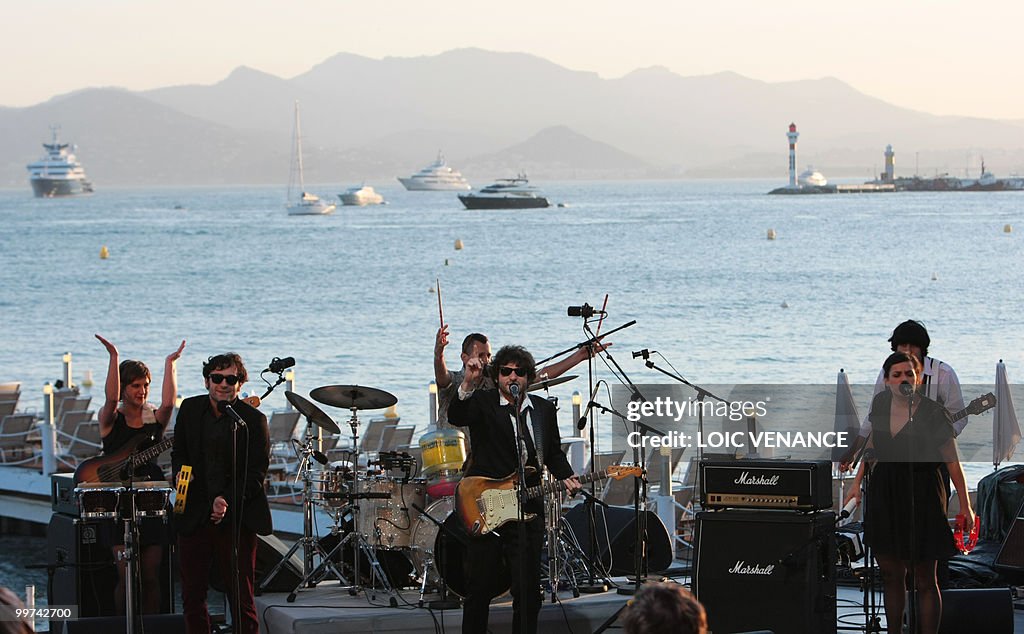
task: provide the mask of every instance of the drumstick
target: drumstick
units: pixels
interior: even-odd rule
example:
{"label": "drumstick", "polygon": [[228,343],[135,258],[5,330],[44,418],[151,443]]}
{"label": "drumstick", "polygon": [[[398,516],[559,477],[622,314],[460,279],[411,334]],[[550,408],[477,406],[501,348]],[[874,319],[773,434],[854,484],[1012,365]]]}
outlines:
{"label": "drumstick", "polygon": [[601,327],[603,323],[605,316],[605,311],[608,303],[609,295],[606,293],[602,307],[598,325],[595,335],[595,340],[600,333]]}
{"label": "drumstick", "polygon": [[443,316],[441,289],[440,285],[439,278],[436,278],[437,297],[439,314],[440,322],[440,326],[443,328],[445,324]]}

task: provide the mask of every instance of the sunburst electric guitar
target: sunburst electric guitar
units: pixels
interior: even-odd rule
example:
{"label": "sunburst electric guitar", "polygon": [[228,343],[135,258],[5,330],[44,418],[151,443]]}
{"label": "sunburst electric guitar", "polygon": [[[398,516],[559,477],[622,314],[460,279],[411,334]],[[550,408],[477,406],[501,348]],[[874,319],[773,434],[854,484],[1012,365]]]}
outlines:
{"label": "sunburst electric guitar", "polygon": [[[455,501],[460,520],[468,533],[472,536],[483,536],[493,531],[505,523],[519,519],[519,506],[516,485],[518,474],[501,479],[473,476],[462,478],[456,490]],[[605,470],[582,475],[578,478],[582,484],[611,478],[617,480],[629,476],[640,477],[644,471],[638,466],[614,465]],[[553,492],[565,490],[564,482],[556,481],[526,488],[525,499],[534,499]],[[529,520],[535,517],[535,513],[526,513],[525,519]]]}

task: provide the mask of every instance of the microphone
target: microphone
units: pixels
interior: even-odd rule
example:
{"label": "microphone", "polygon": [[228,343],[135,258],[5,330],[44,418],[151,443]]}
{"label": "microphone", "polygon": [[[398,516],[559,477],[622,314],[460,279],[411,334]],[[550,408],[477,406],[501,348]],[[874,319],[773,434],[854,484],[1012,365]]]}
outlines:
{"label": "microphone", "polygon": [[647,349],[643,349],[641,350],[632,352],[632,358],[635,359],[641,357],[645,360],[648,360],[650,356],[650,351]]}
{"label": "microphone", "polygon": [[325,454],[318,450],[313,450],[311,454],[314,460],[316,460],[319,464],[324,465],[328,465],[328,460]]}
{"label": "microphone", "polygon": [[915,389],[914,385],[908,382],[902,382],[899,386],[900,393],[904,396],[909,396],[913,393]]}
{"label": "microphone", "polygon": [[517,382],[513,382],[509,384],[509,391],[515,402],[518,403],[519,399],[520,389]]}
{"label": "microphone", "polygon": [[218,402],[218,408],[222,415],[226,415],[233,419],[239,426],[245,427],[247,422],[238,414],[229,401],[225,400]]}
{"label": "microphone", "polygon": [[567,315],[571,317],[578,317],[589,318],[596,314],[606,314],[605,311],[597,310],[595,309],[587,303],[586,303],[581,306],[569,306],[567,309]]}
{"label": "microphone", "polygon": [[857,506],[858,502],[856,498],[853,498],[844,506],[840,514],[840,519],[844,519],[849,518]]}
{"label": "microphone", "polygon": [[294,366],[296,362],[293,357],[287,357],[283,358],[274,357],[270,362],[268,370],[274,373],[280,374],[286,369]]}
{"label": "microphone", "polygon": [[584,429],[587,423],[587,418],[592,408],[597,405],[594,400],[599,390],[601,383],[605,380],[601,379],[596,383],[585,410],[577,422],[577,429],[580,430]]}

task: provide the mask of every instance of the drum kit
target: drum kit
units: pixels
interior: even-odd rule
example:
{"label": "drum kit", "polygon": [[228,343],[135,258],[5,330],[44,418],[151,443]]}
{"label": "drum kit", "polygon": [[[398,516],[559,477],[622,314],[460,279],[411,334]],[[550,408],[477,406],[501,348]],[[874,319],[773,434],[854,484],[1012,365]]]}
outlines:
{"label": "drum kit", "polygon": [[[293,602],[302,587],[313,587],[333,576],[353,595],[362,590],[372,593],[379,590],[394,595],[396,587],[408,585],[411,570],[420,581],[421,600],[427,591],[444,591],[443,564],[437,555],[447,539],[441,527],[453,510],[452,494],[466,455],[464,434],[455,430],[442,430],[428,434],[422,439],[424,470],[417,474],[417,459],[405,451],[382,451],[374,453],[360,452],[360,411],[386,408],[396,404],[397,398],[384,390],[356,385],[331,385],[312,389],[309,397],[323,405],[348,410],[351,444],[345,460],[332,462],[318,449],[320,433],[341,434],[342,427],[313,402],[294,392],[285,391],[286,400],[307,420],[304,438],[294,443],[299,463],[295,483],[302,482],[304,526],[303,535],[257,585],[263,591],[284,564],[302,548],[304,576],[286,600]],[[331,518],[331,525],[322,537],[315,534],[313,519],[317,508]]]}

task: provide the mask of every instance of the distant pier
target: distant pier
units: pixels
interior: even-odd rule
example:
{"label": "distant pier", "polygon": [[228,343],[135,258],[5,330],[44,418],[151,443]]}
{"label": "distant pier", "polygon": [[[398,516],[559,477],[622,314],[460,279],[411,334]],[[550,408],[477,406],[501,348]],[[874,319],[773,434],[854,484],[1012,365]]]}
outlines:
{"label": "distant pier", "polygon": [[893,183],[865,183],[863,184],[821,185],[806,185],[795,187],[781,187],[768,192],[773,195],[802,195],[825,194],[891,193],[898,191]]}

